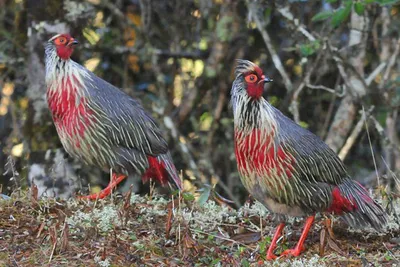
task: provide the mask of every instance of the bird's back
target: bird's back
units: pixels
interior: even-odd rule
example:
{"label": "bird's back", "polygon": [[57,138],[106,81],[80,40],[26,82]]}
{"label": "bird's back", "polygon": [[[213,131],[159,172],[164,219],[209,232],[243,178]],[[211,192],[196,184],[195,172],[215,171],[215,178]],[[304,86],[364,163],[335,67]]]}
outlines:
{"label": "bird's back", "polygon": [[58,88],[48,89],[48,102],[61,140],[65,148],[70,154],[83,160],[88,164],[94,164],[106,169],[112,168],[116,171],[124,173],[136,172],[143,173],[149,167],[147,156],[155,156],[166,154],[168,150],[167,143],[163,138],[158,127],[152,118],[137,101],[130,97],[120,90],[71,60],[63,65],[69,64],[70,71],[66,73],[65,77],[59,77],[55,79],[66,80],[57,84]]}

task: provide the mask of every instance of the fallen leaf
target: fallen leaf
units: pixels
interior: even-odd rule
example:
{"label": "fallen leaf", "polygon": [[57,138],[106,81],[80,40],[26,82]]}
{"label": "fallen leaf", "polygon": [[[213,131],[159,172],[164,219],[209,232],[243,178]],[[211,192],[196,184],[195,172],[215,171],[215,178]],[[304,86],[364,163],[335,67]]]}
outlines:
{"label": "fallen leaf", "polygon": [[123,207],[126,212],[129,209],[130,205],[131,201],[130,203],[133,187],[131,184],[130,189],[126,195],[125,195],[124,199],[124,203]]}
{"label": "fallen leaf", "polygon": [[261,233],[259,232],[249,232],[247,233],[239,234],[232,237],[230,238],[233,240],[240,243],[247,244],[251,244],[256,242],[260,240],[261,238]]}
{"label": "fallen leaf", "polygon": [[322,229],[320,233],[320,238],[319,251],[319,255],[322,257],[324,255],[326,243],[326,238],[327,240],[326,234],[326,230],[324,229]]}
{"label": "fallen leaf", "polygon": [[328,218],[326,218],[324,222],[327,230],[328,230],[328,232],[331,238],[334,240],[336,239],[334,233],[333,234],[332,224],[332,220]]}
{"label": "fallen leaf", "polygon": [[346,254],[343,250],[341,250],[334,240],[330,238],[328,238],[328,242],[327,242],[329,247],[338,253],[343,256],[347,255]]}
{"label": "fallen leaf", "polygon": [[106,247],[104,245],[101,258],[102,261],[105,261],[107,257],[106,251]]}
{"label": "fallen leaf", "polygon": [[31,191],[30,198],[31,198],[32,208],[36,208],[38,205],[38,189],[34,182],[32,181],[31,187]]}
{"label": "fallen leaf", "polygon": [[197,252],[198,252],[198,244],[192,237],[191,231],[188,227],[185,232],[185,234],[183,240],[185,247],[185,248],[189,249],[193,249],[192,248]]}
{"label": "fallen leaf", "polygon": [[38,228],[37,233],[36,239],[37,238],[39,238],[44,228],[45,224],[45,222],[42,222]]}
{"label": "fallen leaf", "polygon": [[66,251],[68,249],[69,245],[69,228],[67,223],[65,221],[64,224],[63,231],[61,239],[61,244],[60,251]]}
{"label": "fallen leaf", "polygon": [[173,216],[173,208],[178,206],[180,199],[178,198],[173,201],[169,202],[167,206],[168,212],[166,222],[166,239],[168,239],[170,234],[171,226],[172,228]]}

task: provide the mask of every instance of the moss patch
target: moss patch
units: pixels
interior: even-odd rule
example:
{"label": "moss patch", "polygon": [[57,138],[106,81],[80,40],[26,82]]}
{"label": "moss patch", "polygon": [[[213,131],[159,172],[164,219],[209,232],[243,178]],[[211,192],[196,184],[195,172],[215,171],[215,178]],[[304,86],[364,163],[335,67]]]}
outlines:
{"label": "moss patch", "polygon": [[[325,231],[323,220],[319,220],[308,237],[306,244],[307,249],[301,257],[295,259],[279,258],[274,262],[265,262],[265,252],[269,245],[275,224],[263,206],[258,203],[244,205],[239,211],[226,206],[222,206],[210,200],[200,207],[196,201],[177,197],[172,201],[159,196],[147,196],[131,195],[109,198],[95,202],[89,202],[73,199],[66,201],[58,201],[51,199],[37,200],[29,196],[28,191],[18,194],[14,194],[10,200],[0,200],[0,265],[36,266],[45,265],[57,266],[65,264],[69,266],[151,266],[163,264],[171,266],[301,266],[364,265],[368,263],[375,265],[384,265],[399,264],[400,250],[396,238],[400,233],[399,226],[394,223],[383,233],[353,231],[340,222],[334,223],[335,242],[341,251],[326,245],[324,254],[319,257],[321,231]],[[277,253],[288,247],[294,246],[302,227],[302,222],[295,221],[286,227],[285,236],[278,244]],[[391,215],[392,220],[397,216]]]}

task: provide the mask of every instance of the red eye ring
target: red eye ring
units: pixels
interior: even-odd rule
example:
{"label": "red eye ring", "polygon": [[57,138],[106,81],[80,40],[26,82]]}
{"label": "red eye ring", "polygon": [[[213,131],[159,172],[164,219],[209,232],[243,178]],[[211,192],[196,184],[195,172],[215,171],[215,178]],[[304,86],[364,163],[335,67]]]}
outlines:
{"label": "red eye ring", "polygon": [[258,79],[257,75],[253,74],[250,74],[246,76],[245,77],[246,82],[251,83],[255,83]]}
{"label": "red eye ring", "polygon": [[67,40],[64,36],[60,36],[62,37],[58,37],[55,41],[55,44],[58,45],[62,45],[66,43],[67,41]]}

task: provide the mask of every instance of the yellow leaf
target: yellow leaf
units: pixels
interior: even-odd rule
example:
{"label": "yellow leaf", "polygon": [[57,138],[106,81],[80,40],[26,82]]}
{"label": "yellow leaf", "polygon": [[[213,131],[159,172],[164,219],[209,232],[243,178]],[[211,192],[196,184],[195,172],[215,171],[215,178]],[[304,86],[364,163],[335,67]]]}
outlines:
{"label": "yellow leaf", "polygon": [[92,59],[88,59],[84,64],[85,67],[89,70],[93,72],[96,68],[100,62],[100,58],[90,58]]}
{"label": "yellow leaf", "polygon": [[22,156],[23,148],[23,143],[20,143],[20,144],[13,146],[12,150],[11,151],[11,155],[15,157],[20,157]]}
{"label": "yellow leaf", "polygon": [[2,90],[2,94],[5,96],[11,96],[13,94],[14,90],[14,84],[12,83],[5,83],[3,88]]}

